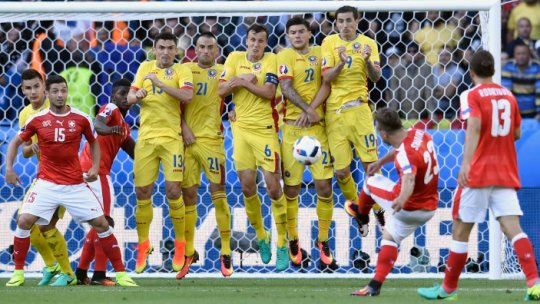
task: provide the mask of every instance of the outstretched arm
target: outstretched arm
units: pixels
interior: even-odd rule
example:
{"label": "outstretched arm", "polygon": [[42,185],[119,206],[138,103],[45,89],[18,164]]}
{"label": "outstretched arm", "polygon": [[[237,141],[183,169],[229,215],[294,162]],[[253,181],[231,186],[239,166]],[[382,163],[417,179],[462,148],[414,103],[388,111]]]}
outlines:
{"label": "outstretched arm", "polygon": [[22,182],[18,175],[15,172],[13,166],[18,150],[19,146],[24,142],[20,136],[16,135],[10,143],[8,147],[6,159],[6,183],[11,184],[15,186],[18,186],[22,184]]}

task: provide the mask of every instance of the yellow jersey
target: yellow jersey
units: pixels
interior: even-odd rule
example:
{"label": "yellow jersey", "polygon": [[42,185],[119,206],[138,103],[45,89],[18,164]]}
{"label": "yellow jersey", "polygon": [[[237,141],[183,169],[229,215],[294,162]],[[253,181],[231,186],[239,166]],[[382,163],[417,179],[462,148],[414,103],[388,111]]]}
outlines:
{"label": "yellow jersey", "polygon": [[346,41],[340,38],[339,34],[335,34],[326,37],[323,41],[322,46],[322,70],[331,68],[338,64],[341,60],[338,53],[337,48],[342,46],[346,48],[346,53],[348,57],[345,65],[338,76],[331,82],[331,92],[326,102],[326,107],[327,111],[336,111],[345,103],[359,98],[364,102],[368,102],[368,87],[367,68],[362,54],[362,50],[366,44],[371,46],[372,50],[370,59],[376,67],[380,67],[380,59],[377,45],[374,40],[364,35],[359,34],[353,41]]}
{"label": "yellow jersey", "polygon": [[[26,123],[30,117],[37,113],[49,108],[50,104],[48,98],[46,98],[42,105],[37,109],[33,109],[32,104],[30,104],[23,108],[19,114],[19,129],[21,129]],[[37,134],[36,134],[31,137],[33,143],[37,143]],[[39,160],[39,154],[36,154],[37,159]]]}
{"label": "yellow jersey", "polygon": [[223,100],[218,94],[219,78],[223,70],[223,65],[217,64],[209,68],[202,68],[194,62],[184,64],[191,69],[193,75],[194,93],[192,100],[190,104],[185,105],[183,114],[186,121],[196,138],[211,138],[209,139],[223,138],[221,114],[223,109]]}
{"label": "yellow jersey", "polygon": [[180,116],[181,114],[180,101],[171,96],[158,87],[154,86],[150,80],[142,80],[149,73],[156,74],[158,79],[168,86],[183,89],[193,89],[193,79],[191,71],[186,65],[175,63],[171,67],[162,69],[157,66],[155,60],[142,63],[138,68],[132,88],[137,89],[145,89],[147,93],[146,97],[142,99],[141,103],[140,118],[140,126],[138,139],[146,139],[160,137],[164,137],[177,138],[181,137],[181,125]]}
{"label": "yellow jersey", "polygon": [[[277,56],[278,72],[278,76],[279,80],[286,79],[291,79],[293,87],[299,95],[307,104],[311,104],[321,86],[321,63],[322,59],[320,46],[312,46],[307,54],[301,54],[292,48],[283,49]],[[285,112],[284,119],[296,120],[303,111],[298,107],[285,99]],[[317,112],[322,118],[323,112],[322,106],[317,108]]]}
{"label": "yellow jersey", "polygon": [[[236,124],[242,128],[253,129],[263,129],[277,128],[277,113],[275,110],[275,100],[270,100],[258,97],[244,88],[239,88],[233,93],[232,98],[235,107],[236,117]],[[223,71],[219,81],[227,81],[236,76],[238,77],[243,74],[253,74],[256,76],[258,85],[263,85],[267,83],[271,83],[277,86],[278,80],[276,73],[276,55],[267,51],[260,60],[256,62],[252,62],[247,59],[247,53],[244,51],[240,52],[232,52],[228,57],[225,63]]]}

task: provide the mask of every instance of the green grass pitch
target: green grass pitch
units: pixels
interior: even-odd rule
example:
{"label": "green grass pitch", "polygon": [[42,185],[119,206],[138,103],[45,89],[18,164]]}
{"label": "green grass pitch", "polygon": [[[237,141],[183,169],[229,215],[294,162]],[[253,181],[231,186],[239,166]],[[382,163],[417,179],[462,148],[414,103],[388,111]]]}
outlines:
{"label": "green grass pitch", "polygon": [[[252,303],[256,304],[277,303],[310,304],[319,303],[330,304],[353,303],[390,303],[394,304],[417,303],[429,303],[415,294],[418,287],[428,287],[435,283],[439,283],[441,279],[389,279],[383,287],[381,295],[377,297],[364,298],[349,296],[350,292],[367,284],[368,279],[337,279],[333,278],[301,279],[241,279],[229,278],[217,279],[189,278],[179,281],[172,279],[140,279],[136,281],[142,286],[134,288],[86,286],[62,287],[36,287],[38,279],[28,279],[23,287],[13,288],[5,287],[6,279],[0,280],[0,303],[19,303],[23,304],[38,303],[102,304],[111,303],[186,303],[190,304],[205,303],[213,304],[222,303]],[[515,303],[522,302],[525,294],[525,284],[523,280],[501,281],[492,281],[481,279],[465,279],[460,282],[459,303]]]}

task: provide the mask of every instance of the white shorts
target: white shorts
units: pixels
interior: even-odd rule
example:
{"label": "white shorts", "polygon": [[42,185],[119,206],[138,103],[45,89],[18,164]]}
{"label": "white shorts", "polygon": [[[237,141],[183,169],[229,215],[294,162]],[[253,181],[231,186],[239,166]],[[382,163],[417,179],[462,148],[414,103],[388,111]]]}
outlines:
{"label": "white shorts", "polygon": [[452,215],[454,219],[459,219],[465,223],[481,223],[485,221],[487,208],[491,209],[496,219],[503,216],[510,216],[514,215],[519,216],[523,215],[518,199],[516,190],[512,188],[504,188],[492,186],[483,188],[455,188],[452,210]]}
{"label": "white shorts", "polygon": [[388,214],[392,214],[388,220],[388,222],[385,226],[385,230],[390,234],[396,243],[400,243],[404,239],[414,232],[418,227],[424,224],[434,216],[435,211],[419,210],[410,211],[404,210],[394,213],[392,207],[393,201],[397,196],[395,189],[396,183],[381,174],[375,174],[367,179],[366,183],[364,185],[364,192],[372,197],[374,201],[387,211],[389,211]]}
{"label": "white shorts", "polygon": [[112,216],[113,209],[116,203],[116,199],[114,189],[110,175],[103,175],[99,174],[97,180],[93,182],[88,183],[89,187],[97,196],[99,201],[103,203],[103,209],[104,215],[108,216]]}
{"label": "white shorts", "polygon": [[39,217],[37,225],[47,225],[50,221],[58,206],[64,206],[71,215],[74,220],[78,223],[91,220],[103,215],[103,208],[101,203],[93,192],[86,183],[74,185],[61,185],[40,179],[37,179],[35,183],[29,191],[25,201],[23,203],[21,210],[21,214],[27,213]]}

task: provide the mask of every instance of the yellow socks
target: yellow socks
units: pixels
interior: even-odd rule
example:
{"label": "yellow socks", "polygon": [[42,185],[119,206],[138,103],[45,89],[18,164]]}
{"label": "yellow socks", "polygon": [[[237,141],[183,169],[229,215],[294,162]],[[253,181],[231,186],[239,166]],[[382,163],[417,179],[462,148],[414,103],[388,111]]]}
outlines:
{"label": "yellow socks", "polygon": [[298,213],[299,203],[298,196],[293,197],[293,198],[286,196],[285,195],[287,206],[287,229],[289,240],[293,240],[298,239],[297,221],[298,217]]}
{"label": "yellow socks", "polygon": [[359,198],[358,200],[358,195],[356,185],[351,175],[350,175],[344,179],[340,180],[341,179],[337,179],[337,182],[343,194],[347,200],[351,200],[352,201],[356,204],[358,204]]}
{"label": "yellow socks", "polygon": [[150,224],[151,224],[153,217],[152,199],[146,200],[137,200],[136,215],[136,227],[138,235],[139,244],[145,242],[149,237]]}
{"label": "yellow socks", "polygon": [[197,220],[198,216],[197,211],[197,205],[192,205],[190,206],[185,206],[185,234],[186,244],[185,255],[190,256],[194,254],[194,238],[196,227]]}
{"label": "yellow socks", "polygon": [[215,207],[216,219],[217,225],[220,233],[221,241],[221,255],[231,255],[230,241],[231,239],[231,219],[230,210],[225,192],[221,191],[217,191],[210,196]]}
{"label": "yellow socks", "polygon": [[244,194],[244,200],[246,212],[249,220],[252,226],[255,230],[257,235],[258,240],[262,240],[266,238],[266,234],[262,217],[261,204],[260,199],[257,194],[251,197],[246,197]]}
{"label": "yellow socks", "polygon": [[73,271],[70,264],[67,249],[67,245],[65,240],[62,234],[55,228],[50,230],[43,233],[44,238],[46,239],[49,246],[55,258],[58,262],[60,266],[62,272],[69,275],[73,277],[74,275]]}
{"label": "yellow socks", "polygon": [[317,203],[316,210],[318,218],[319,227],[318,238],[319,241],[328,241],[328,237],[330,227],[332,222],[333,210],[333,197],[331,196],[327,198],[319,196],[317,196]]}
{"label": "yellow socks", "polygon": [[169,205],[169,213],[173,226],[175,233],[175,239],[179,241],[185,241],[185,209],[186,211],[185,205],[183,201],[183,197],[180,196],[178,199],[168,199]]}
{"label": "yellow socks", "polygon": [[30,236],[30,241],[32,245],[36,249],[43,259],[46,266],[49,267],[53,266],[57,263],[53,253],[50,248],[47,241],[42,234],[39,229],[37,225],[33,225],[31,229]]}
{"label": "yellow socks", "polygon": [[282,247],[286,245],[287,240],[286,236],[287,232],[287,202],[283,193],[281,197],[276,200],[271,200],[272,204],[272,211],[277,230],[278,235],[277,244],[278,247]]}

